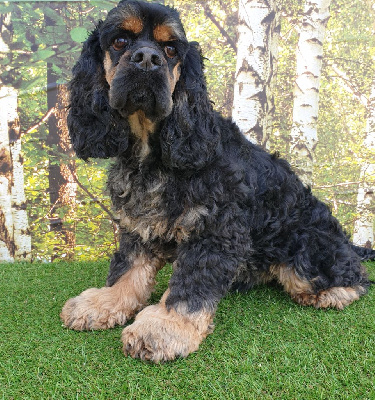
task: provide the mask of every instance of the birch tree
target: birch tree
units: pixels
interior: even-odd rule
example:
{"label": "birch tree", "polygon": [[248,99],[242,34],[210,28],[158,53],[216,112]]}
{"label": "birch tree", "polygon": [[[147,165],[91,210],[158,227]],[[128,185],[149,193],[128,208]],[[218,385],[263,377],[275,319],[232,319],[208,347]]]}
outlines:
{"label": "birch tree", "polygon": [[353,240],[355,244],[368,247],[372,247],[374,243],[374,217],[375,195],[375,109],[375,77],[372,83],[372,89],[368,104],[368,113],[366,137],[364,142],[364,146],[369,155],[361,167],[360,180],[361,182],[359,186],[357,200],[357,210],[358,218],[355,223],[354,230]]}
{"label": "birch tree", "polygon": [[[17,92],[16,88],[3,86],[0,90],[0,261],[28,260],[31,255],[31,241],[26,210],[26,206],[24,188],[24,181],[23,160],[21,152],[21,145],[20,128],[17,110]],[[11,43],[13,33],[11,21],[11,13],[0,14],[0,58],[9,56],[9,44]]]}
{"label": "birch tree", "polygon": [[248,139],[267,148],[267,142],[272,130],[272,117],[274,110],[274,99],[272,95],[274,71],[276,64],[280,27],[276,5],[274,0],[239,0],[238,24],[237,59],[234,90],[234,98],[232,116],[234,120]]}
{"label": "birch tree", "polygon": [[0,172],[1,170],[0,179],[0,261],[14,261],[13,223],[10,192],[12,176],[11,159],[7,121],[8,123],[9,106],[7,103],[9,91],[4,88],[0,89]]}
{"label": "birch tree", "polygon": [[318,141],[317,130],[317,125],[319,106],[319,94],[323,53],[323,45],[327,23],[330,17],[329,7],[331,0],[305,0],[304,9],[296,55],[296,77],[294,89],[293,122],[291,133],[291,144],[290,149],[291,153],[292,163],[297,173],[305,184],[312,185],[312,177],[314,157],[314,152]]}
{"label": "birch tree", "polygon": [[8,87],[4,87],[0,89],[0,261],[28,260],[31,255],[31,239],[29,231],[25,202],[23,160],[21,153],[21,146],[20,129],[17,111],[17,92],[14,88]]}

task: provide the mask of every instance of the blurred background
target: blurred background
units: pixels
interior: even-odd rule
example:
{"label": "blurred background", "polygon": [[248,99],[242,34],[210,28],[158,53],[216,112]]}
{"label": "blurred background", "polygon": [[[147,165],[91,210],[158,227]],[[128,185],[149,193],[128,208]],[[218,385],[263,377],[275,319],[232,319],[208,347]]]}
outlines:
{"label": "blurred background", "polygon": [[[217,110],[236,121],[249,139],[287,159],[318,198],[326,202],[357,244],[372,247],[374,241],[375,183],[375,2],[371,0],[308,0],[253,1],[249,0],[167,1],[163,3],[179,10],[189,40],[200,42],[205,58],[206,75],[210,96]],[[0,261],[26,260],[50,262],[56,260],[94,260],[110,257],[117,247],[117,228],[109,199],[105,192],[107,167],[112,160],[91,160],[87,163],[77,159],[71,150],[66,123],[67,92],[66,85],[70,78],[71,70],[89,33],[117,2],[108,1],[13,1],[0,4]]]}

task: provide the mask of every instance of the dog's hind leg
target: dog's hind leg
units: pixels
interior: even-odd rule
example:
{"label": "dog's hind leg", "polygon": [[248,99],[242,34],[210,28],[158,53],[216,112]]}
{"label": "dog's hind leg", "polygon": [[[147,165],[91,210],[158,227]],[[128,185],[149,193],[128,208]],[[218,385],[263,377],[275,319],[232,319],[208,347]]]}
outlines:
{"label": "dog's hind leg", "polygon": [[289,293],[294,301],[301,305],[313,306],[316,308],[334,308],[340,310],[354,301],[359,299],[360,296],[366,293],[366,285],[357,284],[350,287],[332,287],[322,290],[318,290],[314,289],[314,281],[310,282],[306,279],[299,276],[296,272],[294,268],[283,265],[271,266],[270,272],[282,285],[287,293]]}

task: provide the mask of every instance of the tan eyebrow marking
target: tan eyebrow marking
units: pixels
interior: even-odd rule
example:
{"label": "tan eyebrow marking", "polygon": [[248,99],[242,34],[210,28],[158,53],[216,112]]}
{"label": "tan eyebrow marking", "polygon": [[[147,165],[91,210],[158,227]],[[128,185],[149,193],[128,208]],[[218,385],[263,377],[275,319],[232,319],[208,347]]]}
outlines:
{"label": "tan eyebrow marking", "polygon": [[143,29],[143,23],[141,19],[136,17],[127,17],[123,22],[121,26],[122,29],[130,31],[134,33],[135,34],[139,34]]}
{"label": "tan eyebrow marking", "polygon": [[157,25],[154,29],[153,34],[156,41],[161,42],[166,42],[177,39],[171,27],[166,25]]}

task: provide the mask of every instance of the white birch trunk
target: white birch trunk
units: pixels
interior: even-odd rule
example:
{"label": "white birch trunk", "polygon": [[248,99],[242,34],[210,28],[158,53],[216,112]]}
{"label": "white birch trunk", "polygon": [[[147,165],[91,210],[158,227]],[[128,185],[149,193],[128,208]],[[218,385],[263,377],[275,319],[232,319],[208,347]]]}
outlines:
{"label": "white birch trunk", "polygon": [[357,198],[357,210],[358,218],[355,223],[354,229],[353,242],[358,245],[369,247],[372,247],[374,243],[374,212],[370,210],[375,206],[375,129],[375,78],[372,84],[372,89],[368,105],[367,134],[364,142],[364,146],[369,153],[369,157],[363,164],[361,168],[360,178],[361,182],[359,186]]}
{"label": "white birch trunk", "polygon": [[24,189],[24,178],[23,157],[21,151],[21,141],[19,121],[17,111],[17,91],[11,88],[9,98],[11,115],[9,115],[8,132],[10,140],[10,150],[12,162],[13,174],[13,182],[11,190],[11,201],[13,221],[14,258],[19,261],[24,260],[29,260],[31,257],[31,236],[29,230],[28,218],[26,208],[26,201]]}
{"label": "white birch trunk", "polygon": [[12,88],[3,87],[0,91],[0,162],[1,166],[0,187],[0,261],[29,260],[31,255],[31,241],[25,204],[24,181],[24,175],[21,151],[21,139],[19,133],[19,125],[17,111],[17,91]]}
{"label": "white birch trunk", "polygon": [[0,91],[0,172],[1,170],[0,179],[0,262],[10,262],[14,261],[13,234],[13,220],[11,202],[12,168],[12,165],[9,142],[8,125],[10,111],[9,108],[10,106],[8,102],[9,88],[1,88]]}
{"label": "white birch trunk", "polygon": [[274,110],[274,99],[272,93],[272,84],[278,51],[278,43],[280,28],[276,6],[274,0],[239,0],[239,17],[237,51],[237,59],[232,117],[246,137],[251,141],[266,147],[268,139],[272,130],[272,117]]}
{"label": "white birch trunk", "polygon": [[314,154],[318,139],[317,134],[317,125],[319,106],[319,94],[322,64],[323,50],[323,45],[326,28],[330,16],[329,9],[331,0],[305,0],[304,13],[296,55],[297,68],[294,92],[293,121],[293,126],[291,132],[291,153],[292,163],[297,173],[305,184],[312,185],[312,178]]}

